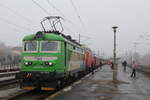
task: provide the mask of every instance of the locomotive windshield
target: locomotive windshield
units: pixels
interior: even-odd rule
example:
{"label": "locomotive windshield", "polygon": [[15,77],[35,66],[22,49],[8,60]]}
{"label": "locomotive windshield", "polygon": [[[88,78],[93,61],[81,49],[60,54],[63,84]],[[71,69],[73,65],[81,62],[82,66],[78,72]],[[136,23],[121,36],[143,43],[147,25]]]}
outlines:
{"label": "locomotive windshield", "polygon": [[31,52],[37,51],[37,41],[25,41],[24,44],[24,51]]}
{"label": "locomotive windshield", "polygon": [[59,50],[60,44],[59,46],[59,41],[41,41],[41,52],[58,52]]}

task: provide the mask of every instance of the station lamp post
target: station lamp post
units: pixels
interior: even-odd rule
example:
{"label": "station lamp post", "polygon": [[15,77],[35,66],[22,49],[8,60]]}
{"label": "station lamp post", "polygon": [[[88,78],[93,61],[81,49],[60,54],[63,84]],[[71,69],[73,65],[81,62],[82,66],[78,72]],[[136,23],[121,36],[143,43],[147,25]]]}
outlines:
{"label": "station lamp post", "polygon": [[118,27],[117,26],[113,26],[112,28],[114,33],[114,47],[113,54],[114,58],[113,61],[114,59],[113,63],[114,61],[114,65],[113,68],[114,66],[113,73],[113,81],[116,82],[117,82],[117,70],[116,57],[116,32]]}

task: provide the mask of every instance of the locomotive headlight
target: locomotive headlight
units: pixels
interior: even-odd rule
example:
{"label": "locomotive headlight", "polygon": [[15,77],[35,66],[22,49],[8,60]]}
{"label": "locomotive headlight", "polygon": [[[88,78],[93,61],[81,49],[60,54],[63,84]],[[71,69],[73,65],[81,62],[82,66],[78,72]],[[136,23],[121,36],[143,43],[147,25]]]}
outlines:
{"label": "locomotive headlight", "polygon": [[23,64],[27,65],[25,66],[32,65],[32,62],[26,62]]}
{"label": "locomotive headlight", "polygon": [[51,62],[45,62],[45,66],[46,65],[52,66],[54,64]]}
{"label": "locomotive headlight", "polygon": [[26,65],[28,65],[28,62],[23,63]]}
{"label": "locomotive headlight", "polygon": [[51,62],[49,62],[50,67],[52,65],[54,64]]}

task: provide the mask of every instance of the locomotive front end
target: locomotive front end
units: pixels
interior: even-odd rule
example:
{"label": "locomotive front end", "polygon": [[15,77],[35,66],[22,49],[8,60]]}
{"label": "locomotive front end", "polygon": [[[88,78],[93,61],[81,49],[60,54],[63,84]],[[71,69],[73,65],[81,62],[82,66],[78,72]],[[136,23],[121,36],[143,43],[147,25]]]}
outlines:
{"label": "locomotive front end", "polygon": [[42,32],[38,32],[36,35],[32,35],[28,36],[23,39],[23,49],[21,65],[21,71],[19,76],[21,88],[28,89],[28,87],[35,88],[40,88],[43,90],[54,90],[57,85],[61,79],[64,75],[64,69],[65,71],[64,62],[64,48],[63,39],[59,36],[55,34],[43,34]]}

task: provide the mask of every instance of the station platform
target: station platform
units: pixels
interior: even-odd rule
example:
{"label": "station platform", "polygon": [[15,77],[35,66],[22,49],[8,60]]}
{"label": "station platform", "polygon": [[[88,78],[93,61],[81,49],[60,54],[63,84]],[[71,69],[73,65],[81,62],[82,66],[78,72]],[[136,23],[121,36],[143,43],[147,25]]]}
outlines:
{"label": "station platform", "polygon": [[112,71],[109,65],[106,65],[102,66],[102,69],[98,69],[98,70],[95,74],[88,77],[83,80],[78,84],[74,86],[73,86],[69,89],[51,99],[52,100],[150,100],[150,85],[149,87],[150,82],[150,78],[147,77],[142,74],[137,72],[137,77],[135,78],[131,78],[130,75],[132,70],[129,68],[128,67],[126,72],[123,72],[123,67],[120,65],[118,65],[118,78],[120,82],[118,84],[114,84],[112,81]]}

